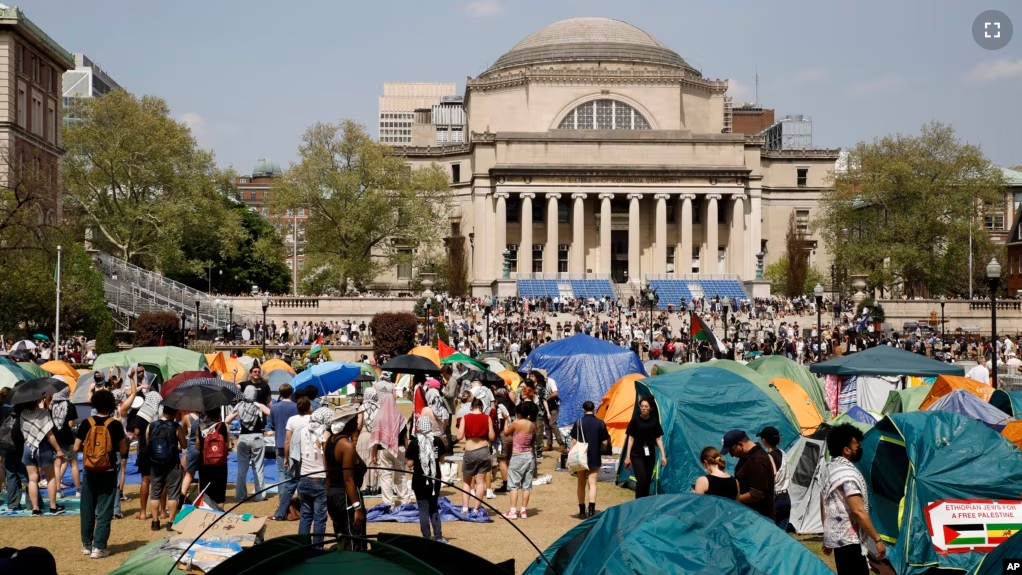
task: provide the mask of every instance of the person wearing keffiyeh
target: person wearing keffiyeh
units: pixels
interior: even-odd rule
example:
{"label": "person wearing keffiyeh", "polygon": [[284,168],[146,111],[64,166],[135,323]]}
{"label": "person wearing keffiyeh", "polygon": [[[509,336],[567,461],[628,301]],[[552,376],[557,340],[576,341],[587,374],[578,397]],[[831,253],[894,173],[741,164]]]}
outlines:
{"label": "person wearing keffiyeh", "polygon": [[418,417],[415,436],[410,440],[405,457],[407,467],[413,471],[412,486],[418,507],[419,520],[422,536],[428,539],[432,538],[440,542],[447,543],[443,536],[438,504],[439,494],[442,483],[439,478],[445,447],[433,428],[432,417]]}
{"label": "person wearing keffiyeh", "polygon": [[236,501],[243,501],[247,496],[247,478],[249,466],[253,469],[255,497],[255,501],[265,501],[266,495],[264,490],[265,441],[263,435],[266,417],[271,413],[269,407],[257,401],[258,388],[254,384],[245,388],[242,401],[237,404],[234,411],[225,419],[225,423],[229,423],[236,417],[241,421],[241,429],[237,445],[237,462]]}
{"label": "person wearing keffiyeh", "polygon": [[66,458],[62,460],[55,461],[55,476],[62,478],[67,468],[71,467],[72,479],[77,494],[81,492],[81,483],[78,465],[69,466],[68,462],[75,456],[73,451],[74,437],[75,412],[70,402],[70,387],[65,387],[56,393],[52,398],[50,406],[51,415],[54,426],[54,433],[58,443]]}
{"label": "person wearing keffiyeh", "polygon": [[327,511],[327,501],[324,448],[330,422],[333,418],[333,410],[328,407],[320,407],[311,414],[309,422],[301,431],[300,449],[301,453],[301,472],[302,476],[299,480],[297,491],[301,502],[301,513],[298,533],[303,535],[313,533],[312,543],[321,546],[326,527]]}
{"label": "person wearing keffiyeh", "polygon": [[[356,450],[360,458],[367,462],[371,460],[371,450],[372,440],[371,436],[379,409],[379,393],[375,387],[369,387],[364,392],[361,406],[363,410],[362,417],[362,426],[356,444]],[[379,490],[377,475],[375,470],[369,470],[366,474],[361,486],[358,486],[363,494],[377,494]]]}
{"label": "person wearing keffiyeh", "polygon": [[404,417],[399,411],[392,384],[380,382],[378,386],[379,398],[379,407],[371,434],[371,466],[382,468],[377,470],[379,479],[383,503],[389,506],[396,506],[411,499],[404,471],[402,448],[402,439],[407,423]]}
{"label": "person wearing keffiyeh", "polygon": [[24,407],[20,413],[20,423],[25,442],[22,459],[27,471],[29,500],[33,509],[33,515],[41,515],[39,483],[41,479],[48,478],[46,486],[48,494],[51,514],[62,513],[64,508],[56,503],[58,479],[54,472],[54,460],[67,460],[65,455],[58,444],[50,411],[35,402]]}

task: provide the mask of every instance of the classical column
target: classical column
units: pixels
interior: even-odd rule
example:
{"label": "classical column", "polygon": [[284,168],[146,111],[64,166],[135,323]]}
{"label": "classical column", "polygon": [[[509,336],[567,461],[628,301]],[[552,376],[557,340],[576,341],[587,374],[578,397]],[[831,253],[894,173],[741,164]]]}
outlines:
{"label": "classical column", "polygon": [[584,218],[584,201],[588,195],[584,193],[573,193],[571,197],[573,201],[572,232],[572,242],[570,250],[570,265],[569,270],[573,275],[580,276],[585,273]]}
{"label": "classical column", "polygon": [[639,202],[643,195],[638,193],[632,193],[627,196],[629,200],[629,225],[628,248],[628,282],[641,283],[640,262],[641,255],[640,244],[640,219]]}
{"label": "classical column", "polygon": [[692,253],[693,249],[692,240],[692,230],[693,224],[692,203],[695,198],[695,194],[684,194],[680,195],[681,203],[680,217],[678,223],[681,241],[680,254],[675,260],[680,263],[676,266],[676,272],[686,274],[692,273]]}
{"label": "classical column", "polygon": [[557,274],[558,244],[558,200],[561,194],[557,193],[547,193],[547,219],[546,223],[547,235],[546,245],[544,251],[544,273],[551,274]]}
{"label": "classical column", "polygon": [[762,190],[759,188],[749,188],[750,206],[750,216],[751,224],[749,229],[751,253],[750,252],[749,278],[755,278],[755,256],[761,251],[762,215]]}
{"label": "classical column", "polygon": [[611,260],[612,256],[611,223],[612,218],[611,211],[611,202],[614,196],[612,193],[600,193],[599,198],[601,202],[600,223],[600,245],[599,243],[600,263],[598,273],[603,274],[610,274],[612,265]]}
{"label": "classical column", "polygon": [[506,228],[507,224],[506,209],[506,201],[509,196],[508,192],[498,192],[494,194],[496,200],[494,229],[495,237],[494,247],[496,252],[497,273],[498,277],[503,277],[504,258],[503,253],[506,248],[507,242],[507,237]]}
{"label": "classical column", "polygon": [[474,190],[474,215],[473,228],[474,238],[471,238],[472,259],[473,263],[472,276],[473,282],[479,282],[484,279],[486,272],[486,262],[489,256],[490,252],[486,250],[486,244],[485,240],[487,228],[487,217],[489,213],[485,190]]}
{"label": "classical column", "polygon": [[669,194],[657,194],[653,196],[656,202],[655,213],[655,243],[653,253],[654,262],[652,268],[653,273],[658,274],[662,274],[666,273],[667,222],[667,214],[666,201],[670,198]]}
{"label": "classical column", "polygon": [[704,225],[706,232],[706,253],[702,254],[700,272],[714,274],[719,273],[718,260],[719,241],[718,238],[719,227],[718,220],[718,201],[723,197],[719,194],[710,194],[706,196],[707,205],[706,218]]}
{"label": "classical column", "polygon": [[744,238],[743,249],[744,261],[741,273],[743,280],[751,280],[755,278],[755,255],[756,251],[752,249],[751,230],[751,201],[745,201],[743,218],[744,224]]}
{"label": "classical column", "polygon": [[520,199],[520,208],[521,238],[518,253],[518,267],[519,273],[531,273],[533,269],[533,208],[532,201],[535,197],[535,193],[529,192],[524,192],[519,195]]}
{"label": "classical column", "polygon": [[731,218],[730,238],[729,236],[731,265],[729,267],[731,272],[744,277],[744,265],[745,261],[744,246],[745,245],[744,220],[745,211],[744,206],[745,194],[734,194]]}

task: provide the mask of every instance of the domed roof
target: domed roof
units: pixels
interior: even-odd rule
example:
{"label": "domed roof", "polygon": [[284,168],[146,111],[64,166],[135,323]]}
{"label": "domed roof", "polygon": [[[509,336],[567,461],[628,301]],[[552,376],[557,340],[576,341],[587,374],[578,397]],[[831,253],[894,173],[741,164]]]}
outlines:
{"label": "domed roof", "polygon": [[688,64],[676,53],[648,33],[630,24],[621,21],[604,18],[586,17],[569,19],[551,24],[529,35],[498,59],[488,72],[515,67],[539,64],[587,61],[621,61],[689,68]]}
{"label": "domed roof", "polygon": [[279,164],[274,160],[266,158],[259,158],[256,162],[252,169],[251,177],[270,177],[280,175],[282,171]]}

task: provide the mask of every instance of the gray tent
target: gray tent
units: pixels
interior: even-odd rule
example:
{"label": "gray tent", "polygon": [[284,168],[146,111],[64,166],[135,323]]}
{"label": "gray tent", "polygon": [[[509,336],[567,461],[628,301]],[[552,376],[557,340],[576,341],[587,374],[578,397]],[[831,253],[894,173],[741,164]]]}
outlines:
{"label": "gray tent", "polygon": [[788,491],[791,502],[790,523],[793,530],[800,534],[818,534],[823,532],[822,519],[820,513],[820,490],[826,468],[826,445],[825,432],[809,437],[800,437],[792,447],[785,454],[790,477],[790,483]]}

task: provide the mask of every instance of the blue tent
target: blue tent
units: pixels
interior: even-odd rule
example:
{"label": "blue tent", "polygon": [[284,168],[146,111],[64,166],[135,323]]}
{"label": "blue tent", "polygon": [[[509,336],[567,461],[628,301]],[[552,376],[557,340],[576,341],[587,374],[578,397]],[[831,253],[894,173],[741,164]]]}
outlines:
{"label": "blue tent", "polygon": [[877,419],[867,411],[856,405],[851,407],[845,414],[856,421],[872,426],[877,423]]}
{"label": "blue tent", "polygon": [[1010,417],[998,408],[986,402],[964,389],[958,389],[942,397],[926,409],[930,411],[940,411],[961,414],[977,420],[1000,432],[1004,429]]}
{"label": "blue tent", "polygon": [[989,401],[991,404],[1010,416],[1017,415],[1022,416],[1022,391],[1007,391],[998,389],[994,391]]}
{"label": "blue tent", "polygon": [[[704,474],[699,461],[699,454],[704,447],[713,446],[720,447],[724,433],[732,429],[743,429],[752,437],[765,426],[775,426],[781,434],[781,448],[787,450],[800,436],[800,428],[790,420],[772,398],[754,383],[730,370],[714,367],[712,363],[697,367],[641,380],[635,383],[637,396],[653,395],[654,409],[664,431],[663,441],[668,461],[666,469],[660,468],[658,457],[653,486],[655,494],[674,494],[690,492],[696,478]],[[630,480],[631,472],[624,467],[623,462],[619,465],[618,483],[624,484]],[[734,457],[725,457],[732,471],[737,461]]]}
{"label": "blue tent", "polygon": [[544,369],[556,382],[561,402],[557,425],[564,426],[572,424],[583,415],[582,404],[587,399],[597,405],[613,384],[623,376],[635,373],[647,374],[636,353],[605,341],[583,334],[578,335],[541,345],[529,355],[518,371],[525,372],[534,369]]}
{"label": "blue tent", "polygon": [[856,464],[867,482],[871,519],[888,546],[888,557],[898,575],[922,575],[932,568],[971,570],[986,556],[981,552],[969,551],[940,554],[936,549],[929,533],[927,506],[940,500],[1017,500],[1022,479],[1022,452],[992,429],[968,416],[938,411],[889,414],[866,434],[863,443],[863,458]]}
{"label": "blue tent", "polygon": [[775,526],[772,522],[746,506],[723,498],[688,493],[684,494],[642,498],[612,507],[574,527],[549,547],[542,556],[534,560],[525,571],[525,575],[593,575],[644,574],[685,575],[696,574],[759,575],[833,575],[832,571],[805,546]]}

